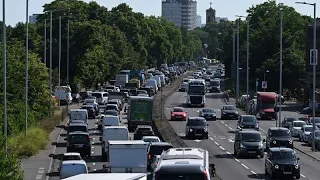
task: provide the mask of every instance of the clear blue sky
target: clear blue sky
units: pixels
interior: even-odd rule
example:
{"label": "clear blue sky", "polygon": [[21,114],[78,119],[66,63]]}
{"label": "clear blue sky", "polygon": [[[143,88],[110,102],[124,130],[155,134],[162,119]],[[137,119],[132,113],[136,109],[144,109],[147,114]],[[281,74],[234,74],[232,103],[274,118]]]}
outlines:
{"label": "clear blue sky", "polygon": [[[234,20],[236,15],[246,15],[246,10],[249,6],[257,4],[264,2],[263,0],[218,0],[198,0],[198,12],[202,17],[202,23],[206,22],[205,21],[205,10],[211,5],[208,3],[213,2],[212,6],[216,11],[216,16],[221,17],[226,17],[230,20]],[[146,15],[152,15],[161,16],[161,0],[95,0],[99,4],[104,6],[110,9],[120,3],[126,3],[133,8],[134,11],[143,13]],[[26,0],[6,0],[6,20],[8,25],[14,25],[18,22],[25,22],[25,5]],[[290,6],[294,7],[299,13],[306,15],[313,15],[313,10],[312,6],[303,5],[295,4],[293,0],[278,0],[277,2],[283,3]],[[49,3],[53,0],[29,0],[29,15],[42,13],[43,9],[42,7],[45,3]],[[1,11],[1,21],[3,20],[2,15],[2,9],[3,5],[1,0]],[[309,3],[318,2],[320,0],[310,0]],[[317,16],[320,17],[320,13],[318,10]],[[85,2],[89,2],[89,0],[85,0]]]}

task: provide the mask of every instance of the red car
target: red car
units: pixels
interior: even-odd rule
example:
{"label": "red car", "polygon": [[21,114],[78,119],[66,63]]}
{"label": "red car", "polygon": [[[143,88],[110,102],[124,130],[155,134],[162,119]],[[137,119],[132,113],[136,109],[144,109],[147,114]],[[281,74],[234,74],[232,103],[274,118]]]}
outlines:
{"label": "red car", "polygon": [[186,121],[187,117],[187,113],[184,108],[180,107],[174,107],[172,111],[171,112],[171,120],[181,120]]}

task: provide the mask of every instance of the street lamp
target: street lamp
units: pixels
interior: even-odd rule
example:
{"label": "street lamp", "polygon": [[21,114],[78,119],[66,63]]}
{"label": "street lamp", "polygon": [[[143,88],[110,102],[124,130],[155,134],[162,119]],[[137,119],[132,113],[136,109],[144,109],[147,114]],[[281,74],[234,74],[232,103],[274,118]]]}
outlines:
{"label": "street lamp", "polygon": [[[236,74],[237,72],[236,79],[237,77],[236,86],[236,102],[238,102],[239,96],[239,50],[240,46],[239,39],[239,30],[240,22],[240,18],[238,18],[237,25],[237,54],[236,69]],[[238,103],[235,105],[238,106]]]}
{"label": "street lamp", "polygon": [[281,101],[282,93],[282,60],[283,56],[282,52],[283,54],[282,48],[284,47],[282,47],[283,31],[283,12],[281,7],[280,12],[280,73],[279,77],[280,75],[279,88],[279,98],[278,96],[279,104],[279,110],[278,123],[279,123],[278,127],[282,126],[281,125],[281,119],[282,103],[282,99]]}
{"label": "street lamp", "polygon": [[3,0],[3,23],[2,21],[3,29],[2,37],[3,43],[3,48],[2,46],[3,54],[3,87],[4,109],[4,144],[5,144],[4,147],[5,154],[7,157],[8,152],[7,151],[7,102],[6,93],[7,95],[6,86],[7,88],[6,81],[6,61],[6,18],[5,13],[6,15],[5,6],[5,0]]}
{"label": "street lamp", "polygon": [[[250,21],[249,17],[244,16],[240,16],[236,15],[236,17],[242,18],[246,18],[247,20],[247,52],[246,67],[247,65],[246,70],[246,96],[247,96],[246,100],[246,104],[250,103],[249,102],[249,44],[250,46],[249,41],[249,36],[250,24],[249,26]],[[248,112],[246,108],[247,113],[248,115]]]}
{"label": "street lamp", "polygon": [[313,68],[313,99],[312,104],[313,128],[313,132],[312,147],[312,151],[315,151],[315,132],[316,128],[314,119],[315,117],[315,100],[316,82],[316,72],[317,56],[316,46],[316,3],[297,2],[296,2],[294,3],[300,4],[309,5],[314,7],[314,15],[313,40],[313,64],[312,62]]}
{"label": "street lamp", "polygon": [[[269,73],[269,70],[266,70],[264,73],[264,81],[266,81],[266,73]],[[264,88],[264,93],[266,89],[267,88]]]}
{"label": "street lamp", "polygon": [[26,0],[26,48],[25,46],[26,54],[26,67],[25,74],[26,72],[25,85],[25,135],[27,135],[28,119],[28,84],[29,78],[28,69],[29,69],[28,62],[29,64],[28,58],[28,54],[29,36],[28,27],[29,21],[28,23],[29,5],[29,0]]}

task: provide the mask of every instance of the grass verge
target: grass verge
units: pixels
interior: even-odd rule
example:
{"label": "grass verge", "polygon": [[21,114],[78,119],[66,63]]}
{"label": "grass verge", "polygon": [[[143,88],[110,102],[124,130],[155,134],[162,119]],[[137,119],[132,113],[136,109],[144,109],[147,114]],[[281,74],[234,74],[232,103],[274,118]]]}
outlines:
{"label": "grass verge", "polygon": [[50,132],[61,122],[61,115],[62,111],[56,111],[52,118],[52,120],[46,119],[39,121],[38,125],[28,128],[28,132],[26,136],[24,132],[21,132],[15,135],[8,138],[8,151],[13,154],[14,154],[19,157],[30,157],[36,154],[41,150],[45,149],[47,145],[49,137]]}

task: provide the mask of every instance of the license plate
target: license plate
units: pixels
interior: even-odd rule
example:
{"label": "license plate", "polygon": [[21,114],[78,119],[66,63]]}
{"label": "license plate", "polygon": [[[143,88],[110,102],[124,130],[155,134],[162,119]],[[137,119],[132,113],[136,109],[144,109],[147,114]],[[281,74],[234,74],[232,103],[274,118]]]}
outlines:
{"label": "license plate", "polygon": [[77,147],[83,147],[83,145],[74,145]]}
{"label": "license plate", "polygon": [[197,136],[202,136],[202,134],[194,134]]}
{"label": "license plate", "polygon": [[283,172],[283,174],[292,174],[292,172]]}
{"label": "license plate", "polygon": [[248,151],[248,153],[256,153],[256,151]]}

